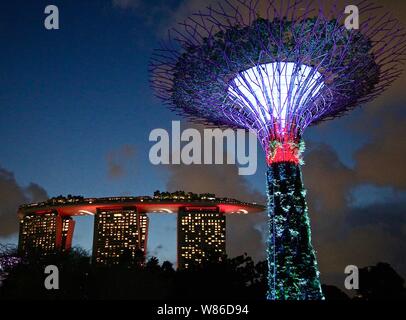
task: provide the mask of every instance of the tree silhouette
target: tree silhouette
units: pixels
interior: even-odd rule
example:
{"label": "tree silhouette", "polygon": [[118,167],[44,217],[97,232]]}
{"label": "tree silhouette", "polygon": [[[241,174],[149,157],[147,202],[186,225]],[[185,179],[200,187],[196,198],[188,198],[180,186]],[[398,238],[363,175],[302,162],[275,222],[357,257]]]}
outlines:
{"label": "tree silhouette", "polygon": [[173,269],[173,265],[172,263],[168,261],[164,261],[161,268],[164,273],[171,273],[175,272],[174,267]]}
{"label": "tree silhouette", "polygon": [[[90,299],[181,300],[247,300],[264,301],[267,288],[267,280],[268,266],[266,260],[256,263],[246,254],[233,258],[215,256],[199,265],[193,265],[189,268],[184,270],[174,270],[172,263],[168,261],[163,262],[161,266],[157,257],[151,257],[145,264],[144,255],[142,251],[137,254],[139,260],[134,259],[133,255],[128,256],[124,255],[118,265],[105,266],[91,265],[91,258],[88,252],[80,248],[73,248],[71,251],[44,256],[37,252],[27,256],[19,257],[19,263],[9,268],[6,277],[0,289],[0,299],[38,299],[51,300],[74,299]],[[360,287],[356,299],[368,300],[389,299],[405,299],[404,281],[388,264],[380,263],[375,266],[360,269]],[[58,266],[60,278],[60,290],[49,291],[44,288],[44,267],[51,264]],[[322,286],[327,300],[345,300],[349,299],[342,291],[333,286]],[[0,258],[15,256],[17,252],[14,248],[2,246],[0,250]]]}
{"label": "tree silhouette", "polygon": [[404,280],[388,263],[378,263],[377,265],[363,268],[359,270],[359,287],[357,298],[364,300],[406,300],[406,290],[404,286]]}
{"label": "tree silhouette", "polygon": [[324,294],[327,301],[347,301],[351,299],[343,292],[343,291],[336,287],[331,285],[322,285],[322,289],[323,293]]}

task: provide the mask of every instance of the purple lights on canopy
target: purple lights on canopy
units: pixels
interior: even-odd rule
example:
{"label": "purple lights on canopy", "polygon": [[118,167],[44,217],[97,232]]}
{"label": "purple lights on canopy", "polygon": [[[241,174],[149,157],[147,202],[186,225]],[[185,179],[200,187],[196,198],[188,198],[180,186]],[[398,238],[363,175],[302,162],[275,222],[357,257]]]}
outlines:
{"label": "purple lights on canopy", "polygon": [[381,93],[401,74],[406,52],[406,35],[396,20],[386,14],[380,14],[380,8],[365,1],[352,1],[352,5],[357,5],[361,16],[359,30],[350,30],[345,27],[345,8],[336,2],[330,6],[324,1],[300,0],[226,0],[215,6],[193,15],[173,30],[171,40],[155,52],[151,63],[152,85],[157,95],[172,109],[196,122],[216,126],[250,129],[255,131],[266,153],[267,163],[267,190],[269,225],[268,258],[269,277],[268,298],[274,300],[318,300],[323,299],[316,255],[311,242],[310,222],[300,166],[304,144],[301,137],[308,126],[339,116],[356,107],[373,99]]}
{"label": "purple lights on canopy", "polygon": [[380,8],[365,1],[354,1],[361,13],[360,30],[348,30],[344,25],[344,7],[337,5],[319,7],[320,2],[303,0],[283,1],[283,5],[276,5],[276,1],[264,1],[237,0],[222,2],[188,18],[170,33],[170,41],[155,52],[151,63],[152,83],[157,95],[174,110],[197,122],[217,126],[252,129],[256,132],[265,150],[269,153],[269,143],[287,136],[294,141],[299,141],[306,127],[324,120],[339,116],[359,105],[373,99],[391,84],[401,73],[401,63],[405,56],[405,35],[397,20],[379,13]]}

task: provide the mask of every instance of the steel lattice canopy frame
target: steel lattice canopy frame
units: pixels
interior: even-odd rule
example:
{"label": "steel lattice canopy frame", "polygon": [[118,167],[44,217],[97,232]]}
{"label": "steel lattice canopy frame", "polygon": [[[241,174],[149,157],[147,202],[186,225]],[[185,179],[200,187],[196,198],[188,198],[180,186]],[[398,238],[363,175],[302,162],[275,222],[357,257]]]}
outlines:
{"label": "steel lattice canopy frame", "polygon": [[255,131],[267,155],[275,152],[272,142],[289,143],[298,143],[306,128],[321,121],[335,118],[356,107],[373,99],[386,89],[400,74],[405,56],[405,32],[396,19],[387,14],[380,14],[380,7],[365,1],[353,1],[362,15],[359,30],[348,30],[343,23],[345,18],[344,7],[336,5],[320,8],[318,1],[298,0],[284,1],[284,6],[278,6],[271,0],[260,6],[259,1],[244,0],[226,1],[193,15],[170,32],[170,40],[157,49],[151,61],[152,85],[158,97],[164,100],[172,109],[196,122],[214,126],[251,129]]}

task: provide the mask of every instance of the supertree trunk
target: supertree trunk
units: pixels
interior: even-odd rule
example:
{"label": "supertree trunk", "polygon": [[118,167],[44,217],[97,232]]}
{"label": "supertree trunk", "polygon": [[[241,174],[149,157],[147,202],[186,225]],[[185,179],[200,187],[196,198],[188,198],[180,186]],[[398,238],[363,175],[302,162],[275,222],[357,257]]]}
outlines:
{"label": "supertree trunk", "polygon": [[269,283],[268,300],[320,300],[324,299],[321,288],[316,256],[311,243],[311,237],[310,224],[305,196],[306,192],[303,186],[301,170],[299,164],[288,162],[269,163],[267,174],[268,211],[270,232],[268,253]]}

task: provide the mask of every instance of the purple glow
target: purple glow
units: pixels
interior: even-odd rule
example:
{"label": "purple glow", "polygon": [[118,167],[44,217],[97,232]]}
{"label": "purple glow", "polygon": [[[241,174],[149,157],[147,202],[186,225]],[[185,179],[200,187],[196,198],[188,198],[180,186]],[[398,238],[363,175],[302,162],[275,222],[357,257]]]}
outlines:
{"label": "purple glow", "polygon": [[[257,119],[256,127],[258,131],[271,126],[275,123],[280,123],[280,131],[288,131],[287,124],[310,108],[310,104],[324,86],[324,84],[321,74],[314,68],[289,62],[287,63],[280,62],[258,65],[240,73],[231,81],[229,89],[230,97],[238,104],[249,112],[256,115]],[[321,106],[327,109],[328,105]]]}

